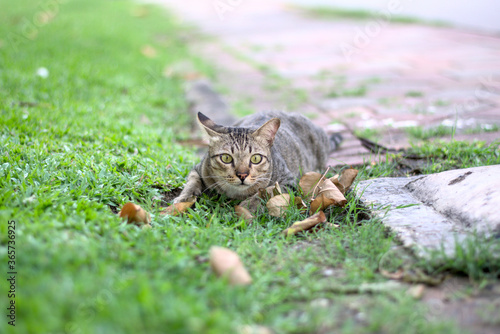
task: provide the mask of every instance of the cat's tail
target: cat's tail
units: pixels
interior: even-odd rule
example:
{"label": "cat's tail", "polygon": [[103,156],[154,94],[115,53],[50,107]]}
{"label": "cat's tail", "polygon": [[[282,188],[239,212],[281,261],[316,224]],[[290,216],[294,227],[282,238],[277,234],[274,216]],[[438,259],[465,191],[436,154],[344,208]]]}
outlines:
{"label": "cat's tail", "polygon": [[185,89],[185,97],[188,104],[188,110],[193,121],[192,126],[193,126],[193,130],[198,128],[196,120],[198,112],[201,112],[218,124],[228,126],[234,123],[236,119],[230,112],[229,106],[219,93],[216,91],[211,82],[206,79],[198,79],[187,83]]}
{"label": "cat's tail", "polygon": [[337,150],[339,147],[343,140],[343,138],[341,134],[339,133],[334,133],[329,136],[330,148],[330,153]]}

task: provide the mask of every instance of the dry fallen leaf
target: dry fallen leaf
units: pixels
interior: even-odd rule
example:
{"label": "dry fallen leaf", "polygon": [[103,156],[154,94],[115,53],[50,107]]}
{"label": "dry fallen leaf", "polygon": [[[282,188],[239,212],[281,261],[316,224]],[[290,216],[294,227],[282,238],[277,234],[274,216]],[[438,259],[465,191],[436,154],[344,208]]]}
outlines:
{"label": "dry fallen leaf", "polygon": [[195,204],[196,198],[192,201],[186,202],[182,202],[173,204],[162,211],[161,210],[161,214],[166,214],[170,215],[175,216],[179,215],[183,213],[188,209],[193,206],[194,202]]}
{"label": "dry fallen leaf", "polygon": [[391,279],[397,280],[401,280],[404,276],[404,270],[400,268],[395,272],[390,272],[384,269],[379,269],[380,274],[384,277]]}
{"label": "dry fallen leaf", "polygon": [[418,284],[411,287],[407,290],[407,294],[414,298],[415,299],[421,299],[423,296],[425,292],[425,285],[423,284]]}
{"label": "dry fallen leaf", "polygon": [[347,202],[344,196],[337,187],[333,184],[331,180],[325,178],[320,184],[317,188],[318,188],[318,194],[315,199],[311,202],[310,215],[320,210],[325,210],[328,206],[334,205],[343,207]]}
{"label": "dry fallen leaf", "polygon": [[331,178],[330,177],[330,181],[338,188],[341,193],[345,195],[345,188],[339,181],[339,176],[338,174]]}
{"label": "dry fallen leaf", "polygon": [[174,77],[177,78],[181,78],[187,80],[193,80],[201,78],[202,76],[200,72],[198,72],[195,66],[192,62],[188,61],[182,61],[173,64],[164,68],[162,73],[164,77],[170,78]]}
{"label": "dry fallen leaf", "polygon": [[323,211],[319,211],[319,212],[304,220],[293,223],[290,227],[283,231],[283,235],[288,236],[293,235],[299,232],[307,230],[321,223],[326,222],[326,217]]}
{"label": "dry fallen leaf", "polygon": [[294,199],[294,203],[295,205],[300,211],[307,210],[307,206],[304,202],[301,197],[295,197]]}
{"label": "dry fallen leaf", "polygon": [[145,57],[150,58],[154,58],[157,56],[157,52],[155,48],[150,45],[145,45],[141,47],[141,52]]}
{"label": "dry fallen leaf", "polygon": [[322,178],[322,174],[315,172],[309,172],[305,174],[304,174],[300,180],[299,182],[299,186],[302,191],[302,192],[306,198],[310,199],[314,197],[316,195],[312,193]]}
{"label": "dry fallen leaf", "polygon": [[275,196],[282,194],[282,191],[280,187],[278,182],[277,182],[272,186],[270,186],[266,188],[259,189],[259,197],[262,199],[267,200]]}
{"label": "dry fallen leaf", "polygon": [[252,280],[249,274],[243,265],[238,255],[233,251],[223,247],[211,246],[209,253],[210,263],[213,271],[220,277],[224,276],[228,277],[229,283],[232,285],[246,285],[251,284]]}
{"label": "dry fallen leaf", "polygon": [[[291,198],[289,194],[280,194],[269,199],[269,200],[266,204],[270,215],[276,217],[282,217],[292,202],[291,203]],[[305,204],[300,197],[295,197],[293,203],[298,209],[302,209],[307,208]]]}
{"label": "dry fallen leaf", "polygon": [[337,228],[340,226],[337,224],[333,224],[329,222],[325,222],[317,225],[306,231],[307,232],[319,232],[320,230]]}
{"label": "dry fallen leaf", "polygon": [[150,214],[143,209],[139,205],[129,202],[124,205],[119,213],[119,218],[126,218],[128,223],[135,223],[136,225],[149,224],[151,220]]}
{"label": "dry fallen leaf", "polygon": [[246,221],[247,221],[251,222],[254,218],[253,216],[247,208],[237,205],[234,208],[237,216],[244,219]]}
{"label": "dry fallen leaf", "polygon": [[245,325],[240,328],[239,327],[238,333],[241,334],[273,334],[274,332],[270,328],[258,325]]}
{"label": "dry fallen leaf", "polygon": [[350,168],[343,171],[342,174],[339,179],[339,183],[344,187],[346,193],[354,181],[358,173],[358,170]]}

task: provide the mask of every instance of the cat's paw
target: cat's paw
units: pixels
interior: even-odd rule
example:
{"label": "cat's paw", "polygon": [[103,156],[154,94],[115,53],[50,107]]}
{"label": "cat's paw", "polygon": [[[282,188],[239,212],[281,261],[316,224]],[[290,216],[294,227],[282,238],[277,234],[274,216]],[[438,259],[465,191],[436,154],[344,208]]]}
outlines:
{"label": "cat's paw", "polygon": [[177,197],[173,200],[173,204],[184,202],[192,202],[196,201],[196,198],[200,196],[201,196],[201,190],[200,190],[197,189],[190,192],[184,192],[184,191]]}
{"label": "cat's paw", "polygon": [[253,214],[257,214],[260,210],[262,207],[262,202],[260,198],[256,195],[253,196],[248,198],[241,202],[239,205],[247,209]]}

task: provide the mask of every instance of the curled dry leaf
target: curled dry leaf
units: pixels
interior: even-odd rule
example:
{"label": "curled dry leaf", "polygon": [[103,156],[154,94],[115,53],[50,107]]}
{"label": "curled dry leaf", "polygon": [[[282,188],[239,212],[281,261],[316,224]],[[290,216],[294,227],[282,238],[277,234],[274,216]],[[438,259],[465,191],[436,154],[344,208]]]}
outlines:
{"label": "curled dry leaf", "polygon": [[338,188],[341,193],[345,195],[345,190],[346,190],[344,186],[339,182],[339,176],[338,174],[331,178],[330,177],[330,181]]}
{"label": "curled dry leaf", "polygon": [[129,202],[124,205],[119,213],[119,218],[126,218],[128,223],[135,223],[136,225],[149,224],[151,220],[150,214],[143,209],[139,205]]}
{"label": "curled dry leaf", "polygon": [[288,236],[293,235],[299,232],[304,231],[310,229],[318,224],[325,222],[326,222],[326,217],[323,211],[319,211],[319,212],[304,220],[293,223],[290,227],[283,231],[284,236]]}
{"label": "curled dry leaf", "polygon": [[[269,199],[266,205],[268,209],[270,215],[276,217],[282,217],[292,202],[289,194],[280,194]],[[302,210],[307,208],[307,207],[300,197],[295,197],[293,203],[298,209]]]}
{"label": "curled dry leaf", "polygon": [[319,189],[318,194],[315,199],[311,202],[310,215],[320,210],[325,210],[328,206],[334,205],[343,207],[347,202],[344,196],[337,187],[333,184],[331,180],[327,179],[322,181],[318,188]]}
{"label": "curled dry leaf", "polygon": [[315,195],[313,192],[316,187],[322,178],[322,175],[316,172],[309,172],[305,174],[304,174],[300,180],[299,182],[299,186],[302,192],[308,199],[312,199]]}
{"label": "curled dry leaf", "polygon": [[294,203],[295,205],[300,211],[307,210],[307,206],[304,202],[301,197],[295,197],[294,199]]}
{"label": "curled dry leaf", "polygon": [[272,186],[268,186],[270,187],[260,189],[259,192],[259,196],[261,199],[268,200],[273,197],[278,195],[282,194],[282,191],[280,187],[278,182],[277,182]]}
{"label": "curled dry leaf", "polygon": [[251,284],[252,280],[249,274],[243,265],[238,255],[233,251],[223,247],[214,246],[210,248],[209,255],[210,262],[212,269],[218,277],[227,276],[231,285],[246,285]]}
{"label": "curled dry leaf", "polygon": [[354,181],[358,174],[358,170],[350,168],[343,171],[342,174],[339,179],[339,183],[344,187],[345,191],[344,193],[348,190]]}
{"label": "curled dry leaf", "polygon": [[248,209],[239,205],[237,205],[234,207],[236,215],[240,218],[242,218],[246,221],[250,221],[251,222],[254,218],[253,216]]}
{"label": "curled dry leaf", "polygon": [[187,202],[182,202],[173,204],[162,211],[161,214],[166,214],[174,216],[177,216],[183,213],[188,209],[193,206],[196,200],[195,198],[194,200]]}

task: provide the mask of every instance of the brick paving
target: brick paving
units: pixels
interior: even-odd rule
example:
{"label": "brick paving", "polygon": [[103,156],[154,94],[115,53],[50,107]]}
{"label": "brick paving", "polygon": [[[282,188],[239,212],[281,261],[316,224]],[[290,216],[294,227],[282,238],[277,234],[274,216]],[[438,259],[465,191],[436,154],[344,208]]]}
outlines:
{"label": "brick paving", "polygon": [[[351,132],[375,133],[379,143],[390,148],[406,148],[410,142],[404,129],[411,126],[435,127],[441,124],[457,126],[457,139],[495,141],[500,137],[500,35],[489,34],[451,28],[412,24],[403,24],[378,21],[374,18],[365,20],[326,20],[306,16],[297,9],[278,1],[253,0],[249,1],[155,0],[171,8],[182,19],[200,28],[202,32],[216,38],[201,39],[192,46],[195,50],[217,66],[217,84],[229,90],[226,94],[230,101],[247,101],[254,110],[284,109],[303,113],[330,132],[341,131],[346,139],[340,150],[332,156],[331,165],[347,164],[354,165],[377,160],[377,156],[369,153]],[[472,130],[482,128],[496,131],[469,134]],[[282,80],[278,81],[271,73],[277,74]]]}

